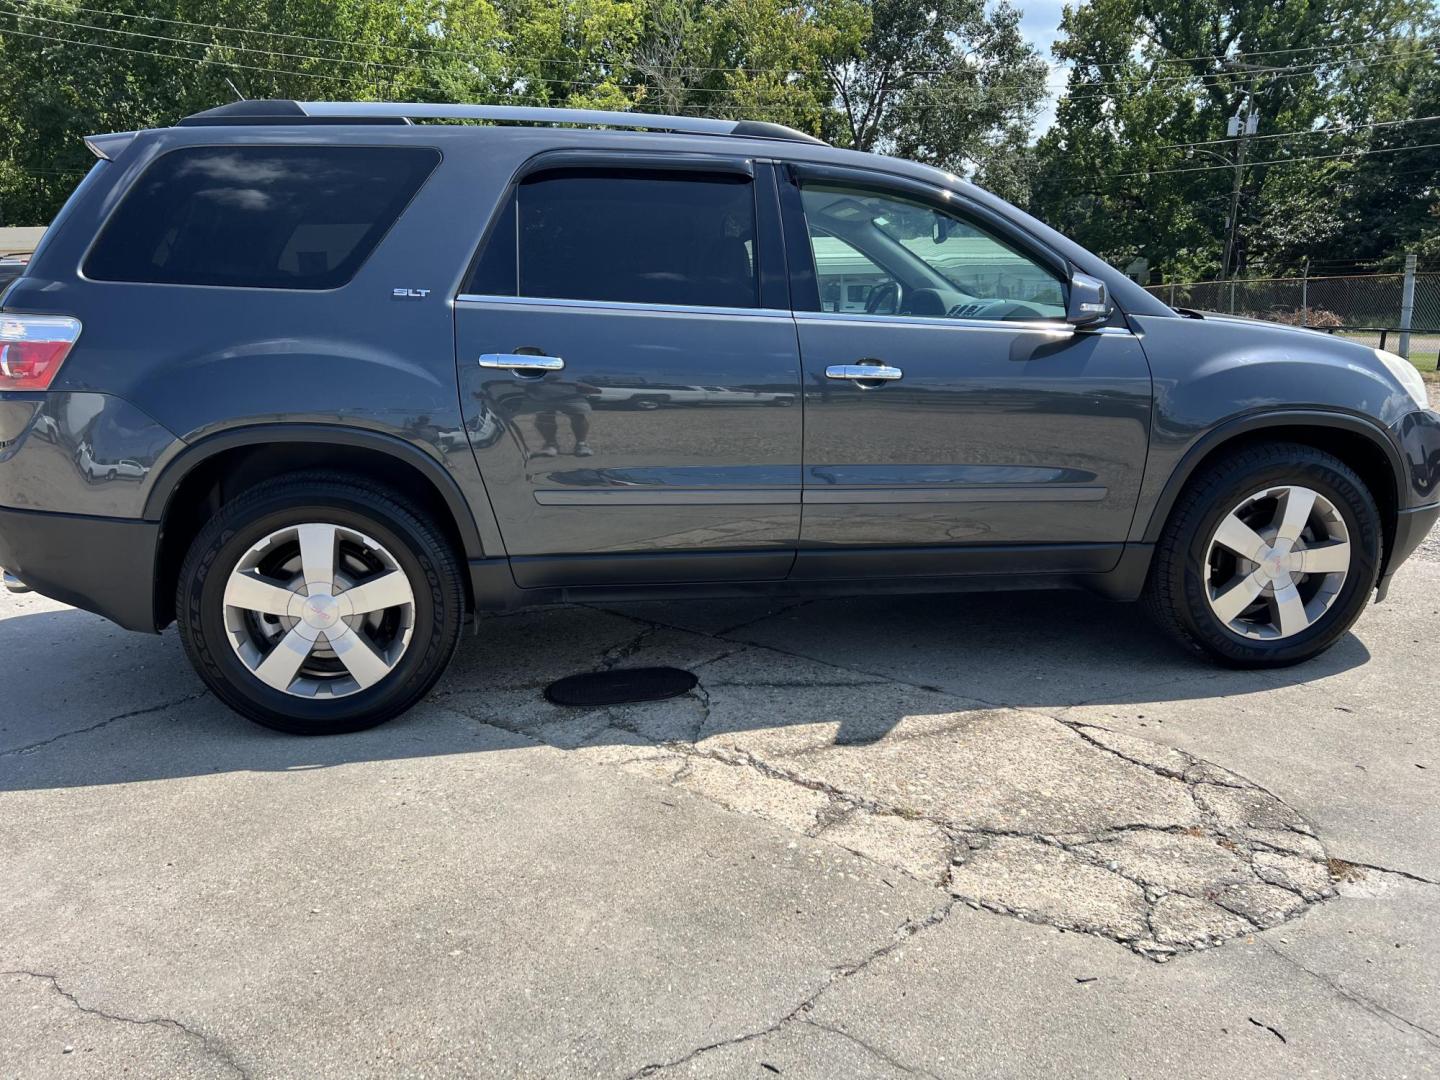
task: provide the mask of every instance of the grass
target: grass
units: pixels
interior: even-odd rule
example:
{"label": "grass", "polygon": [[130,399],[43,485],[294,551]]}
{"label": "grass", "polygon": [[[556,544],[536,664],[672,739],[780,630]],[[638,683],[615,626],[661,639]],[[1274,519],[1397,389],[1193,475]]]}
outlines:
{"label": "grass", "polygon": [[[1440,357],[1440,344],[1433,333],[1416,335],[1420,340],[1412,342],[1409,360],[1423,373],[1436,373],[1440,366],[1437,362]],[[1378,335],[1341,334],[1347,339],[1369,346],[1378,345]],[[1390,340],[1385,344],[1393,352],[1398,346],[1395,335],[1391,335]]]}

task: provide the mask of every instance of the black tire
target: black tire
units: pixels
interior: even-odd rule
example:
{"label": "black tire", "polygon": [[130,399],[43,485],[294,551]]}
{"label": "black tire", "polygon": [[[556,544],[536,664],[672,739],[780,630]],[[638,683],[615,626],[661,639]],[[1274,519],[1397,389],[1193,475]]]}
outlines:
{"label": "black tire", "polygon": [[[177,624],[186,653],[199,675],[221,701],[256,723],[288,733],[311,735],[341,734],[371,728],[407,710],[428,692],[447,666],[457,646],[465,605],[460,561],[441,530],[427,515],[389,490],[337,473],[301,473],[266,481],[222,506],[194,540],[180,572],[176,600]],[[404,572],[414,596],[414,621],[409,644],[391,672],[374,685],[344,697],[315,699],[293,696],[265,684],[237,657],[226,636],[223,598],[228,577],[244,553],[269,534],[286,526],[317,521],[355,529],[383,544]]]}
{"label": "black tire", "polygon": [[[1377,580],[1381,558],[1382,524],[1375,498],[1360,477],[1337,457],[1303,444],[1271,443],[1248,446],[1208,466],[1189,483],[1174,507],[1155,550],[1144,598],[1152,617],[1186,647],[1223,664],[1243,668],[1281,667],[1303,662],[1328,649],[1347,632],[1364,609]],[[1234,632],[1212,611],[1207,596],[1207,552],[1210,540],[1225,515],[1256,491],[1280,484],[1302,485],[1323,495],[1339,511],[1350,537],[1351,561],[1348,575],[1329,609],[1304,630],[1289,637],[1261,641]]]}

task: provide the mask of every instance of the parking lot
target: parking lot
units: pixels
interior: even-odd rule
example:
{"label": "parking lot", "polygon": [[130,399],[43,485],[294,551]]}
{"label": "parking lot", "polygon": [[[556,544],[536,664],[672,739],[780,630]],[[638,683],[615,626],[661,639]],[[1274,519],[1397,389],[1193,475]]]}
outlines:
{"label": "parking lot", "polygon": [[[0,1076],[329,1076],[872,1077],[1066,1074],[1420,1076],[1440,1071],[1440,541],[1434,536],[1339,647],[1301,668],[1265,673],[1222,671],[1180,654],[1133,610],[1076,593],[574,607],[482,620],[437,691],[410,715],[366,734],[320,740],[278,736],[227,713],[190,674],[173,631],[145,638],[36,596],[0,596]],[[670,663],[700,676],[690,696],[639,706],[564,710],[540,695],[550,680],[582,670]]]}

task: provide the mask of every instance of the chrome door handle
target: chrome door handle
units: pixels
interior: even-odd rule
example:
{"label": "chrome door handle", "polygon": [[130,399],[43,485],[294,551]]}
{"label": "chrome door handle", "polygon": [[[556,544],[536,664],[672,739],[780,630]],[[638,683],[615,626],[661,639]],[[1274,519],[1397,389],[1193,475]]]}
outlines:
{"label": "chrome door handle", "polygon": [[903,378],[903,371],[897,367],[884,364],[843,364],[827,366],[825,373],[827,378],[840,380],[863,381],[894,381]]}
{"label": "chrome door handle", "polygon": [[485,353],[479,357],[479,366],[486,368],[536,372],[560,371],[565,367],[564,361],[561,357],[515,353]]}

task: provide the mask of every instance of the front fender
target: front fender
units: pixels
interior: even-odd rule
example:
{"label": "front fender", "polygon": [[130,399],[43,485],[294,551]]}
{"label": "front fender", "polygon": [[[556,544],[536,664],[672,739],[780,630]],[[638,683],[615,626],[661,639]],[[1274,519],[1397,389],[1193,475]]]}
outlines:
{"label": "front fender", "polygon": [[1384,454],[1394,474],[1398,507],[1418,505],[1421,497],[1409,480],[1404,452],[1391,431],[1415,410],[1415,403],[1367,347],[1312,331],[1261,322],[1223,318],[1195,319],[1141,316],[1133,318],[1154,377],[1154,410],[1150,449],[1130,539],[1156,540],[1172,504],[1197,464],[1212,450],[1230,439],[1270,427],[1302,427],[1342,430],[1364,437]]}

